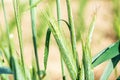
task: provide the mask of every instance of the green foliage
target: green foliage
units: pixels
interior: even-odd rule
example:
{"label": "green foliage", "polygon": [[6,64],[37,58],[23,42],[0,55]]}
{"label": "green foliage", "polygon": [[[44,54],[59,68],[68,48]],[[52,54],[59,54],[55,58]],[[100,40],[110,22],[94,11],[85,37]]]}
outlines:
{"label": "green foliage", "polygon": [[[37,72],[41,71],[40,70],[38,56],[37,45],[36,32],[36,20],[35,11],[35,7],[31,7],[30,10],[31,18],[32,32],[33,43],[34,47],[34,50],[36,62],[37,67],[36,65],[37,69]],[[29,4],[30,2],[30,6],[32,6],[33,5],[35,1],[31,0],[30,0]],[[38,74],[39,80],[41,80],[41,76],[40,78],[39,72]]]}
{"label": "green foliage", "polygon": [[[56,41],[58,45],[59,49],[61,53],[61,55],[66,65],[72,79],[75,80],[77,75],[76,73],[76,69],[77,69],[75,61],[72,53],[69,49],[68,45],[66,43],[65,37],[63,36],[61,28],[57,26],[56,25],[53,19],[49,19],[51,26],[50,27],[52,34],[53,34]],[[69,56],[68,54],[69,52]]]}
{"label": "green foliage", "polygon": [[4,67],[0,67],[0,74],[12,74],[11,68],[10,70],[8,67],[2,66]]}
{"label": "green foliage", "polygon": [[44,68],[46,72],[47,63],[49,54],[49,44],[50,40],[51,30],[48,28],[46,36],[45,46],[44,57]]}
{"label": "green foliage", "polygon": [[[111,45],[100,52],[92,59],[91,50],[90,43],[91,45],[92,36],[95,25],[96,17],[96,12],[91,22],[88,34],[84,41],[83,36],[79,30],[85,27],[83,16],[84,14],[84,10],[85,6],[88,1],[89,0],[80,0],[80,7],[78,12],[79,17],[78,21],[80,21],[79,23],[75,21],[75,25],[74,22],[72,13],[71,2],[70,0],[66,0],[67,11],[68,17],[68,21],[63,19],[61,19],[61,8],[60,4],[61,2],[60,0],[56,0],[57,14],[57,21],[55,18],[52,13],[52,6],[55,0],[49,0],[48,3],[51,4],[46,7],[38,13],[37,19],[36,16],[36,8],[42,0],[36,0],[38,1],[33,0],[29,0],[29,7],[25,3],[21,3],[21,1],[19,0],[13,0],[14,16],[9,22],[6,15],[6,10],[4,4],[4,0],[1,0],[4,15],[6,32],[5,30],[5,33],[1,27],[0,28],[0,76],[1,80],[9,80],[8,74],[9,75],[13,75],[14,80],[43,80],[47,73],[47,68],[49,53],[50,39],[51,33],[53,36],[58,46],[60,52],[61,66],[62,75],[62,79],[65,80],[68,78],[65,74],[66,72],[64,68],[66,66],[67,69],[71,80],[94,80],[94,75],[93,71],[95,67],[108,60],[109,60],[109,62],[102,75],[100,79],[101,80],[107,80],[109,77],[112,71],[114,70],[118,63],[120,59],[120,40]],[[32,36],[34,51],[34,55],[32,58],[32,64],[30,69],[26,66],[23,52],[24,48],[22,35],[21,22],[22,15],[25,15],[22,13],[26,11],[29,10],[30,12],[31,22]],[[41,40],[45,33],[46,33],[45,45],[44,50],[44,70],[41,70],[39,62],[38,51],[38,49],[37,49],[40,44],[40,40]],[[20,51],[20,56],[18,55],[15,47],[14,44],[13,38],[10,37],[10,33],[14,30],[16,24],[17,30],[19,43]],[[114,5],[115,7],[115,25],[118,36],[119,38],[119,16],[118,5]],[[61,24],[61,21],[65,22],[67,26],[70,33],[70,42],[67,42],[65,35],[64,37],[63,29],[64,29]],[[80,38],[80,40],[82,44],[82,55],[82,59],[80,62],[79,58],[78,53],[76,49],[76,40],[79,40]],[[77,30],[75,33],[75,29],[74,25],[77,26]],[[36,25],[36,20],[38,20],[38,25]],[[6,66],[5,63],[9,63]],[[115,0],[114,2],[116,4],[117,4]],[[76,33],[77,34],[77,39],[76,38]],[[119,80],[119,77],[116,79]],[[69,43],[70,45],[66,44]],[[6,62],[2,61],[5,60]],[[47,30],[47,32],[44,31]]]}
{"label": "green foliage", "polygon": [[113,70],[114,70],[120,59],[120,55],[115,56],[114,58],[112,58],[104,71],[104,73],[102,75],[100,80],[108,80],[108,78]]}
{"label": "green foliage", "polygon": [[94,57],[92,63],[94,67],[95,67],[101,63],[116,56],[119,55],[120,51],[118,50],[120,50],[119,45],[120,47],[120,41],[117,41],[117,42],[111,45],[105,49],[103,50]]}
{"label": "green foliage", "polygon": [[13,0],[14,9],[15,19],[17,27],[18,36],[20,48],[21,60],[21,64],[22,62],[23,68],[22,66],[23,73],[25,77],[25,79],[27,79],[26,76],[27,77],[25,69],[25,64],[24,63],[25,59],[24,61],[23,50],[23,44],[22,33],[20,19],[19,9],[20,5],[19,7],[19,1],[15,0]]}

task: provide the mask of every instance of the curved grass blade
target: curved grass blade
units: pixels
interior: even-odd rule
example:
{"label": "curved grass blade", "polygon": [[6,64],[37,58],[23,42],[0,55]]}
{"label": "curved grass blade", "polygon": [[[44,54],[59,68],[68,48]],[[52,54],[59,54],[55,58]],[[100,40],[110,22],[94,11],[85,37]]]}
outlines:
{"label": "curved grass blade", "polygon": [[108,80],[109,77],[111,73],[118,63],[120,59],[120,55],[117,56],[111,59],[109,63],[103,73],[100,79],[101,80]]}
{"label": "curved grass blade", "polygon": [[[78,53],[76,52],[77,57],[76,58],[77,72],[78,70],[77,75],[77,80],[79,80],[80,71],[80,67],[78,59]],[[61,21],[65,22],[68,27],[68,28],[70,32],[70,36],[72,37],[71,30],[71,28],[69,24],[66,20],[61,19]]]}
{"label": "curved grass blade", "polygon": [[4,67],[0,67],[0,74],[13,74],[13,73],[10,68],[3,66]]}
{"label": "curved grass blade", "polygon": [[49,21],[49,26],[52,33],[56,41],[59,48],[59,50],[63,59],[65,63],[69,73],[72,80],[75,80],[77,75],[77,68],[75,63],[76,63],[73,56],[72,52],[69,48],[69,47],[66,43],[65,37],[63,35],[62,30],[59,26],[58,28],[58,24],[56,24],[56,22],[54,18],[50,16],[50,17],[46,14],[43,15],[45,16],[47,21]]}
{"label": "curved grass blade", "polygon": [[[80,68],[80,67],[78,55],[76,48],[76,38],[75,31],[74,22],[72,14],[72,10],[70,4],[71,6],[70,1],[71,0],[66,0],[67,11],[68,15],[68,20],[70,27],[70,33],[71,37],[70,35],[71,39],[71,43],[73,56],[76,62],[77,70],[77,75],[81,75],[79,74],[80,70],[79,72]],[[79,79],[79,76],[77,76],[77,79]]]}
{"label": "curved grass blade", "polygon": [[45,46],[44,53],[44,69],[46,72],[48,58],[49,52],[49,44],[50,40],[51,30],[48,28],[46,36]]}
{"label": "curved grass blade", "polygon": [[66,20],[62,19],[59,19],[64,22],[65,22],[68,27],[68,28],[70,32],[71,28],[69,24]]}
{"label": "curved grass blade", "polygon": [[120,40],[116,42],[105,49],[103,50],[94,57],[93,58],[92,63],[93,67],[95,67],[100,64],[107,60],[112,58],[120,54]]}
{"label": "curved grass blade", "polygon": [[76,67],[77,69],[75,62],[75,61],[72,54],[69,49],[68,46],[67,46],[65,41],[60,27],[57,27],[53,19],[50,19],[50,24],[51,24],[50,28],[52,33],[53,33],[54,37],[55,38],[58,45],[60,51],[63,59],[65,63],[70,74],[70,78],[71,76],[72,80],[75,80],[77,75],[76,69],[77,71]]}
{"label": "curved grass blade", "polygon": [[[68,13],[68,22],[70,26],[71,44],[72,45],[73,56],[74,56],[74,58],[76,60],[77,70],[79,70],[79,68],[80,66],[79,66],[78,54],[77,54],[77,50],[76,50],[76,36],[75,35],[74,21],[73,22],[72,9],[71,9],[71,6],[70,6],[71,4],[70,4],[70,0],[66,0],[66,5],[67,5],[67,13]],[[78,72],[79,72],[79,71]]]}

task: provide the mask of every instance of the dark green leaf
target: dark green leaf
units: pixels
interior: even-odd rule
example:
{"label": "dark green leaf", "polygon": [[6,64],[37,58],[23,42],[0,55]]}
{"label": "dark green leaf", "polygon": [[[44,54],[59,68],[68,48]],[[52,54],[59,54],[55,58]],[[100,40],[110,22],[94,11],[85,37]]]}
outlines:
{"label": "dark green leaf", "polygon": [[94,67],[95,67],[100,64],[107,60],[112,58],[120,54],[120,40],[115,43],[111,45],[105,49],[103,50],[94,57],[93,58],[92,62],[93,66]]}
{"label": "dark green leaf", "polygon": [[45,46],[44,55],[44,68],[46,72],[46,70],[47,64],[49,52],[49,46],[50,38],[51,30],[48,28],[46,36]]}
{"label": "dark green leaf", "polygon": [[67,25],[69,29],[70,32],[72,30],[69,28],[71,28],[69,24],[66,20],[61,19],[61,21],[65,22]]}
{"label": "dark green leaf", "polygon": [[120,75],[119,77],[115,80],[120,80]]}
{"label": "dark green leaf", "polygon": [[0,74],[13,74],[13,73],[10,68],[6,67],[0,67]]}

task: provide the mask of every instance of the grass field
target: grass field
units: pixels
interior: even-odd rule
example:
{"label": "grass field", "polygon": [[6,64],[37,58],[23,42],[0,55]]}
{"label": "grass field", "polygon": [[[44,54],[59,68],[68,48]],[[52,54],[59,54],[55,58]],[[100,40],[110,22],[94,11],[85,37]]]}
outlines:
{"label": "grass field", "polygon": [[0,0],[0,58],[0,80],[100,80],[114,80],[119,79],[120,74],[119,63],[120,55],[119,57],[120,50],[119,45],[120,43],[119,39],[120,35],[120,30],[119,15],[120,17],[119,9],[119,5],[120,1],[114,0],[24,0]]}

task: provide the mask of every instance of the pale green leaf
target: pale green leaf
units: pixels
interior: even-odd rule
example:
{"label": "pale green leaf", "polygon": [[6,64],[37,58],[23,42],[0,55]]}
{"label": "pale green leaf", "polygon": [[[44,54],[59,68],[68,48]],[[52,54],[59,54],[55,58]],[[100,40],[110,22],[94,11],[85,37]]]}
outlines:
{"label": "pale green leaf", "polygon": [[120,55],[117,56],[111,59],[109,63],[103,73],[100,79],[101,80],[108,80],[109,77],[111,73],[118,63],[120,59]]}

